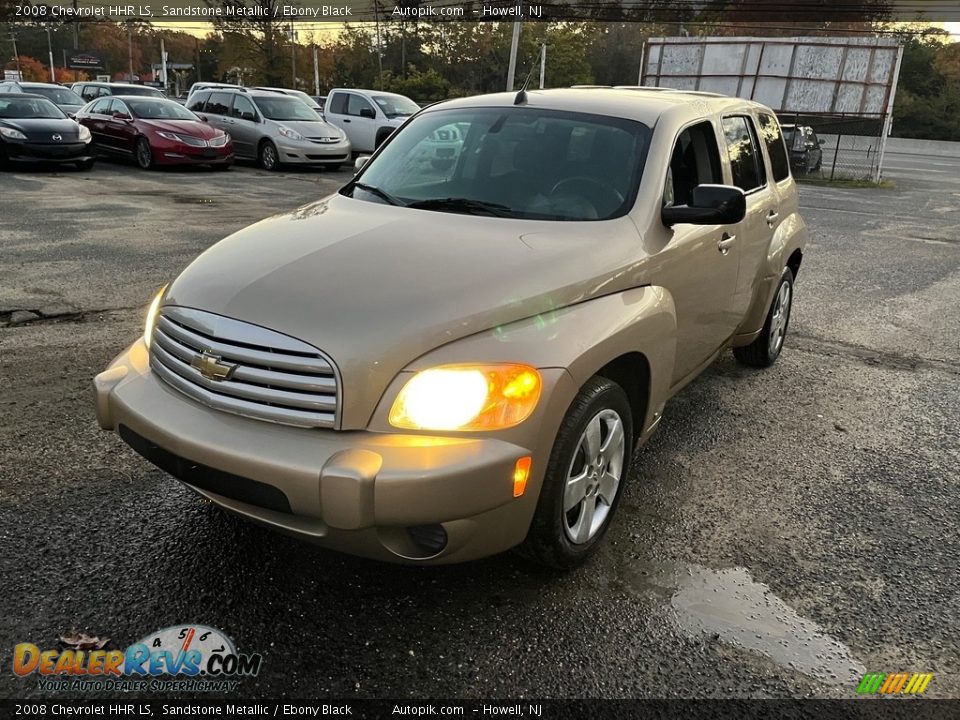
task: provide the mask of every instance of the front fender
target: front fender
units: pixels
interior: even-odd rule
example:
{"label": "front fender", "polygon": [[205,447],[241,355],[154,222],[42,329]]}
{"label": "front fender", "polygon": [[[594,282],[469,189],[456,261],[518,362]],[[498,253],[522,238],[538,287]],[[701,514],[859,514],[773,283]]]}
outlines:
{"label": "front fender", "polygon": [[481,362],[520,362],[539,368],[544,378],[544,397],[534,415],[519,426],[498,433],[498,437],[529,447],[533,430],[551,440],[580,387],[599,370],[614,359],[629,353],[640,353],[646,358],[650,371],[649,393],[644,427],[635,429],[638,435],[652,425],[666,401],[674,368],[676,348],[676,312],[672,296],[664,287],[644,286],[582,302],[491,329],[448,344],[426,354],[412,363],[390,384],[371,421],[370,429],[389,430],[387,418],[390,406],[404,384],[416,372],[442,364]]}

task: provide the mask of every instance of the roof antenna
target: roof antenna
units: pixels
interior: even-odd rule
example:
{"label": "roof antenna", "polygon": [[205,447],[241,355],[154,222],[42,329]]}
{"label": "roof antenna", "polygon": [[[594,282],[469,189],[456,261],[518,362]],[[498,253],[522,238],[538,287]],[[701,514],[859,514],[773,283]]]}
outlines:
{"label": "roof antenna", "polygon": [[521,105],[526,103],[527,99],[526,90],[533,74],[537,67],[537,62],[535,60],[527,75],[521,88],[517,94],[514,101],[514,105]]}

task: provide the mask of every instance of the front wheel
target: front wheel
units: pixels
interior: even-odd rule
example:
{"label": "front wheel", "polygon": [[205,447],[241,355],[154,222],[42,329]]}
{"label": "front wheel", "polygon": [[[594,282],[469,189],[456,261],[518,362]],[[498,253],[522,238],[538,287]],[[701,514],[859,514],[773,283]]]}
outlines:
{"label": "front wheel", "polygon": [[150,169],[153,165],[153,160],[152,149],[149,142],[146,138],[139,138],[136,143],[135,148],[135,158],[140,169]]}
{"label": "front wheel", "polygon": [[277,149],[275,145],[272,141],[267,140],[261,144],[259,151],[259,163],[262,169],[269,171],[274,171],[280,168],[280,163]]}
{"label": "front wheel", "polygon": [[765,323],[759,336],[749,345],[734,348],[733,352],[737,360],[744,364],[755,367],[769,367],[774,363],[782,350],[789,322],[793,296],[794,280],[792,269],[785,267],[769,309]]}
{"label": "front wheel", "polygon": [[88,159],[76,163],[77,169],[83,171],[88,171],[93,169],[95,162],[93,159]]}
{"label": "front wheel", "polygon": [[633,444],[632,414],[627,396],[619,384],[596,375],[581,389],[567,413],[556,437],[531,527],[520,551],[538,562],[555,568],[568,569],[581,564],[595,551],[611,523],[628,474]]}

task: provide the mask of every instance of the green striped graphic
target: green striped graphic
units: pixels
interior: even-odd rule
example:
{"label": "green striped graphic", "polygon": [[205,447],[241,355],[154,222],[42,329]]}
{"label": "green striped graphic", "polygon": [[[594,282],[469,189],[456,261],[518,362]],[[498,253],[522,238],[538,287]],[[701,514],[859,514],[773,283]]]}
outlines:
{"label": "green striped graphic", "polygon": [[858,694],[872,694],[877,692],[881,686],[887,675],[886,673],[869,673],[864,675],[856,691]]}

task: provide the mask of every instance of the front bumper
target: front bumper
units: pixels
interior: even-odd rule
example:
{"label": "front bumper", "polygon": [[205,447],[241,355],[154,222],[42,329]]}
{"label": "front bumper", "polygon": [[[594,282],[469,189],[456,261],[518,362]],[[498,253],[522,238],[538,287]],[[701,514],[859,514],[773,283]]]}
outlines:
{"label": "front bumper", "polygon": [[276,142],[281,162],[287,164],[341,164],[349,161],[352,156],[352,147],[349,141],[345,139],[336,143],[316,143],[309,141],[294,141],[286,139],[281,139]]}
{"label": "front bumper", "polygon": [[23,162],[67,162],[71,163],[88,161],[93,158],[89,143],[75,142],[50,144],[27,142],[7,142],[3,145],[8,159]]}
{"label": "front bumper", "polygon": [[359,431],[331,431],[283,426],[211,410],[166,385],[150,371],[147,350],[141,339],[95,379],[97,414],[101,427],[114,430],[138,452],[220,506],[256,522],[331,548],[383,560],[433,563],[456,562],[498,553],[520,543],[525,536],[534,510],[539,479],[532,478],[525,496],[513,498],[513,472],[518,459],[533,452],[504,440],[440,437]]}
{"label": "front bumper", "polygon": [[154,163],[168,165],[213,165],[232,164],[234,160],[234,150],[232,144],[216,147],[199,147],[167,141],[153,146]]}

